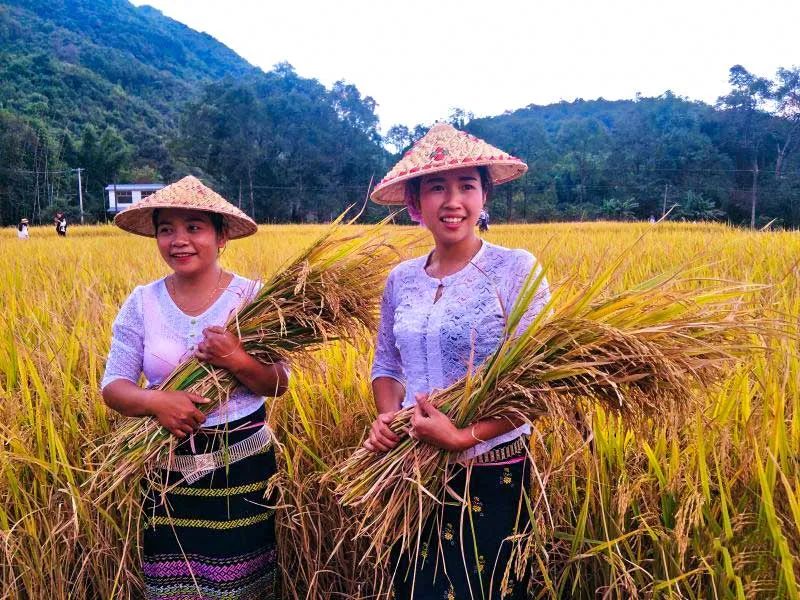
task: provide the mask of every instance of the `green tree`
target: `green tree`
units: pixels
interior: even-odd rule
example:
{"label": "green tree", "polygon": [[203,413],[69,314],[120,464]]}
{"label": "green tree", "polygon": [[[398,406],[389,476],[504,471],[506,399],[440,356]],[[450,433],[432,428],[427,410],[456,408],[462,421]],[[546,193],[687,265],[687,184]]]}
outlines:
{"label": "green tree", "polygon": [[614,198],[610,198],[603,201],[601,209],[602,215],[606,218],[614,220],[621,220],[626,221],[635,219],[636,212],[639,207],[639,203],[633,198],[620,199]]}
{"label": "green tree", "polygon": [[755,76],[740,65],[735,65],[730,70],[729,79],[732,89],[728,94],[719,98],[718,105],[727,127],[726,145],[735,157],[737,166],[751,172],[750,215],[750,226],[755,228],[758,199],[759,176],[764,159],[764,145],[768,116],[763,109],[764,104],[771,96],[771,82],[764,78]]}
{"label": "green tree", "polygon": [[688,190],[679,204],[677,205],[673,214],[673,218],[694,221],[713,221],[718,220],[724,217],[724,212],[716,206],[712,200],[704,197],[702,193],[695,193],[694,191]]}
{"label": "green tree", "polygon": [[596,118],[575,118],[564,121],[560,126],[555,139],[561,158],[556,168],[560,173],[563,181],[570,187],[574,187],[579,203],[584,203],[588,196],[589,185],[596,180],[600,169],[604,167],[608,137],[605,126]]}
{"label": "green tree", "polygon": [[795,150],[800,142],[800,67],[794,67],[790,69],[779,68],[777,72],[777,78],[770,97],[775,103],[775,114],[778,118],[772,121],[777,126],[774,130],[777,146],[777,158],[775,164],[775,178],[780,179],[783,175],[783,167],[791,153]]}
{"label": "green tree", "polygon": [[362,96],[355,86],[340,81],[329,91],[316,80],[299,77],[290,64],[282,63],[263,76],[246,81],[209,84],[200,100],[187,104],[181,123],[181,130],[174,146],[185,164],[194,165],[220,183],[228,195],[237,198],[246,197],[249,210],[257,219],[298,221],[329,219],[349,204],[363,200],[369,176],[386,168],[386,153],[381,148],[374,100]]}

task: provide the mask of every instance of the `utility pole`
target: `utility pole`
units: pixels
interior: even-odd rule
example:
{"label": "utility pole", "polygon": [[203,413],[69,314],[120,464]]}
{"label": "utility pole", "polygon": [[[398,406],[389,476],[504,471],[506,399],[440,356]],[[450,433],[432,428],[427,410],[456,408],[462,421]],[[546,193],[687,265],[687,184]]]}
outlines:
{"label": "utility pole", "polygon": [[751,199],[751,218],[750,223],[751,229],[754,229],[756,224],[756,207],[758,199],[758,182],[759,170],[757,158],[753,160]]}
{"label": "utility pole", "polygon": [[75,169],[72,169],[72,171],[76,171],[78,176],[78,192],[79,204],[80,222],[83,226],[84,222],[83,199],[82,192],[81,173],[84,168],[79,168]]}
{"label": "utility pole", "polygon": [[666,209],[667,199],[669,184],[667,184],[669,183],[665,184],[663,202],[662,215],[662,219],[666,214]]}

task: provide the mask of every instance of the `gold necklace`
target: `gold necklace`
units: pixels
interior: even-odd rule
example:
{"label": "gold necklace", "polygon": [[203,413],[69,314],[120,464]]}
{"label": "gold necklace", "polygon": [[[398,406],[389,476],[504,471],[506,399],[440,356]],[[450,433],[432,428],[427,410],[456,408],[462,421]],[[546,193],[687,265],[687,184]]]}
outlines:
{"label": "gold necklace", "polygon": [[215,294],[220,289],[220,285],[224,273],[224,269],[220,269],[220,273],[217,281],[215,285],[211,290],[210,294],[205,298],[204,302],[196,307],[189,308],[185,307],[184,303],[179,300],[172,274],[167,279],[168,287],[170,287],[173,301],[180,310],[185,313],[203,312],[210,304]]}

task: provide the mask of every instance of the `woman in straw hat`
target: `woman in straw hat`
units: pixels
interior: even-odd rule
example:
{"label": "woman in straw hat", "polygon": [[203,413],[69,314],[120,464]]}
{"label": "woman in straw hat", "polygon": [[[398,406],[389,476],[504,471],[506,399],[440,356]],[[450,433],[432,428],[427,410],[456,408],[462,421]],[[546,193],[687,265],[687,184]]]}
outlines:
{"label": "woman in straw hat", "polygon": [[[264,396],[279,396],[287,387],[287,373],[283,364],[263,364],[245,352],[238,338],[222,327],[233,312],[256,292],[254,282],[223,270],[217,258],[228,240],[249,236],[258,230],[250,218],[192,176],[164,188],[116,216],[115,223],[128,232],[156,238],[159,252],[171,271],[166,277],[135,289],[123,305],[113,325],[113,338],[102,384],[103,399],[113,409],[127,416],[153,417],[182,442],[161,472],[161,481],[146,483],[143,546],[143,573],[148,598],[275,598],[278,578],[273,512],[264,496],[267,481],[276,468],[270,430],[265,423]],[[204,415],[197,407],[208,400],[187,392],[152,390],[183,360],[191,355],[234,374],[241,384],[226,403]],[[137,385],[142,373],[149,384],[145,390]]]}
{"label": "woman in straw hat", "polygon": [[[529,522],[521,494],[526,482],[528,424],[507,420],[481,420],[461,429],[428,402],[428,394],[464,377],[470,367],[479,365],[497,348],[503,334],[505,317],[536,262],[528,251],[504,248],[481,240],[474,229],[494,185],[518,178],[528,170],[526,164],[477,138],[445,124],[437,124],[415,145],[376,187],[370,198],[380,204],[405,204],[412,218],[422,223],[433,235],[434,249],[427,255],[401,263],[390,273],[384,293],[372,377],[373,391],[379,415],[372,425],[365,447],[373,452],[387,452],[399,442],[388,426],[400,407],[415,406],[410,435],[452,453],[455,477],[448,484],[464,501],[454,497],[428,522],[418,562],[401,557],[395,575],[396,597],[424,599],[525,597],[524,584],[508,579],[509,596],[501,596],[500,587],[510,554],[510,543],[504,540]],[[537,292],[521,326],[528,323],[550,299],[546,281]]]}

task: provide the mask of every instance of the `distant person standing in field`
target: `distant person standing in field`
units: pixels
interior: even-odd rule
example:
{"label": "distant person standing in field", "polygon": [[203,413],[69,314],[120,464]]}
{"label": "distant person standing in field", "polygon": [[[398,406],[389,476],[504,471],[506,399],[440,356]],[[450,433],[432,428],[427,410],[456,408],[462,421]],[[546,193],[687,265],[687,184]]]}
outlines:
{"label": "distant person standing in field", "polygon": [[[274,498],[264,498],[264,491],[276,468],[271,429],[265,422],[265,396],[279,396],[287,389],[288,375],[284,363],[265,364],[246,353],[238,337],[223,328],[230,315],[253,297],[258,288],[254,282],[224,270],[217,259],[228,240],[253,235],[258,227],[249,217],[193,177],[185,177],[117,215],[114,223],[128,232],[155,238],[160,254],[171,271],[168,276],[135,289],[123,305],[113,325],[113,336],[101,391],[106,404],[125,416],[154,418],[182,442],[161,466],[160,482],[144,482],[143,573],[147,599],[176,598],[279,598],[279,578],[273,508]],[[240,384],[225,403],[205,415],[197,407],[209,401],[188,392],[153,390],[182,360],[192,357],[232,372]],[[144,389],[137,384],[143,374],[148,384]]]}
{"label": "distant person standing in field", "polygon": [[63,212],[57,212],[54,218],[54,223],[56,231],[59,236],[66,236],[67,222],[66,218]]}
{"label": "distant person standing in field", "polygon": [[478,227],[480,232],[484,232],[488,231],[489,227],[489,214],[487,210],[483,208],[480,213],[478,221]]}
{"label": "distant person standing in field", "polygon": [[22,218],[17,226],[18,232],[17,231],[18,239],[23,240],[29,240],[28,222],[28,218]]}
{"label": "distant person standing in field", "polygon": [[[501,582],[512,553],[508,537],[523,531],[530,519],[522,495],[529,481],[528,444],[530,425],[512,417],[478,420],[460,429],[428,400],[429,394],[444,389],[484,362],[503,340],[507,315],[531,271],[537,269],[535,257],[526,251],[493,245],[477,236],[475,227],[494,185],[517,179],[527,171],[525,163],[479,139],[444,123],[434,126],[377,185],[370,198],[380,204],[406,204],[411,216],[428,228],[435,246],[427,255],[400,263],[389,275],[384,292],[371,379],[377,414],[363,447],[374,452],[388,452],[401,441],[389,426],[399,409],[414,407],[409,435],[450,455],[446,500],[423,526],[419,556],[404,554],[389,569],[395,576],[395,600],[465,598],[499,599]],[[522,321],[524,327],[540,312],[550,298],[547,282],[543,280]],[[512,579],[508,583],[512,591],[506,598],[526,599],[526,584]]]}

